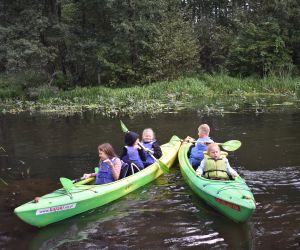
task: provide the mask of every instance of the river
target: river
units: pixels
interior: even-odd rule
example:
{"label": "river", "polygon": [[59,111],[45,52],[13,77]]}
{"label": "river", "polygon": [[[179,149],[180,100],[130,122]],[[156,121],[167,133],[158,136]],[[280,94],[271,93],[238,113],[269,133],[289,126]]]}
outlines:
{"label": "river", "polygon": [[158,141],[162,144],[175,134],[182,138],[188,135],[195,137],[199,123],[208,123],[211,127],[211,136],[215,141],[222,142],[233,139],[242,140],[242,147],[229,155],[230,163],[246,181],[253,193],[257,204],[256,211],[247,223],[239,224],[231,221],[212,209],[194,195],[181,176],[178,163],[173,166],[171,173],[163,175],[153,182],[110,204],[40,229],[25,224],[14,215],[13,209],[17,206],[60,187],[59,177],[63,176],[72,179],[92,170],[98,162],[97,145],[103,142],[110,142],[119,154],[123,145],[123,136],[118,118],[108,118],[90,113],[85,113],[68,117],[24,114],[14,115],[1,115],[0,120],[0,176],[3,181],[0,180],[0,249],[139,249],[180,249],[185,248],[210,249],[300,249],[300,110],[268,113],[251,112],[222,114],[209,116],[198,112],[186,112],[161,114],[154,117],[138,116],[133,119],[122,118],[129,129],[140,132],[144,127],[151,127],[155,130]]}

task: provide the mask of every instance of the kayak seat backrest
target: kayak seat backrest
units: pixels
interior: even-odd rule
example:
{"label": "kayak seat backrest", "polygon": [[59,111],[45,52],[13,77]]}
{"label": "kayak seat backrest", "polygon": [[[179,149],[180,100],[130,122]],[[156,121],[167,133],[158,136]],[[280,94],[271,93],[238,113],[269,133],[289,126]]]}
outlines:
{"label": "kayak seat backrest", "polygon": [[126,176],[126,177],[134,174],[140,171],[140,169],[133,163],[128,163],[128,167],[129,165],[128,170]]}
{"label": "kayak seat backrest", "polygon": [[128,173],[129,165],[126,163],[122,161],[122,164],[120,174],[119,179],[125,178],[126,177]]}

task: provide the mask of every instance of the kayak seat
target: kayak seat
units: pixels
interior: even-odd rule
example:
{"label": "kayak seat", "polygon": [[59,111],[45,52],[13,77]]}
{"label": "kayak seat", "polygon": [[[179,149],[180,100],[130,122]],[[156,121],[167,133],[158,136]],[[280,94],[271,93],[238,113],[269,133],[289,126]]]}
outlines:
{"label": "kayak seat", "polygon": [[129,165],[126,163],[122,161],[122,164],[120,172],[119,180],[126,177],[128,173]]}
{"label": "kayak seat", "polygon": [[140,171],[140,169],[133,163],[128,163],[128,170],[126,174],[126,178],[127,177]]}

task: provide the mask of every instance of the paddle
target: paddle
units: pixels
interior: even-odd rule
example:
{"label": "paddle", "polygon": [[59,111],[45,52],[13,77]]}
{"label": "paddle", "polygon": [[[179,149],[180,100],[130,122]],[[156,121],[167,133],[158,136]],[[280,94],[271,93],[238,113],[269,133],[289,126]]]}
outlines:
{"label": "paddle", "polygon": [[0,177],[1,182],[7,186],[8,186],[8,183],[6,182]]}
{"label": "paddle", "polygon": [[[241,147],[241,141],[237,140],[231,140],[227,141],[223,143],[219,143],[215,142],[219,145],[225,150],[228,151],[234,151]],[[192,141],[188,141],[192,143],[196,143],[196,140]],[[211,144],[209,143],[204,143],[207,144]]]}
{"label": "paddle", "polygon": [[[148,152],[151,157],[157,162],[161,170],[165,173],[170,173],[170,169],[161,161],[154,156],[152,152],[148,150],[140,143],[137,144],[145,151]],[[120,120],[122,131],[125,133],[129,132],[128,128],[126,127],[124,123]]]}
{"label": "paddle", "polygon": [[[73,180],[67,179],[69,178],[62,177],[61,176],[60,181],[65,190],[68,191],[74,186],[74,183],[78,182],[84,179],[83,177]],[[99,167],[95,167],[94,169],[96,174],[97,172],[98,174],[99,168]]]}
{"label": "paddle", "polygon": [[229,140],[229,141],[222,143],[216,143],[219,145],[225,150],[228,151],[234,151],[241,147],[241,143],[242,145],[241,141],[237,140]]}
{"label": "paddle", "polygon": [[62,185],[67,192],[69,192],[74,185],[72,180],[62,177],[60,177],[60,181]]}

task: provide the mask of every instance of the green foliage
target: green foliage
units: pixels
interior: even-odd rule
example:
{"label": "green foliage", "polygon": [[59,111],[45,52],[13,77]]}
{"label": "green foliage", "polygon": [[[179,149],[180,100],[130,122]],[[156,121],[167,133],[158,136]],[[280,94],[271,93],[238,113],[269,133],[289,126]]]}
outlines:
{"label": "green foliage", "polygon": [[149,63],[151,68],[152,66],[151,73],[148,77],[149,80],[173,79],[178,77],[181,75],[187,75],[187,74],[195,71],[197,67],[197,63],[198,47],[196,37],[190,24],[186,21],[184,21],[183,14],[178,7],[175,5],[166,7],[159,25],[159,32],[155,39],[154,47],[155,55]]}
{"label": "green foliage", "polygon": [[4,74],[0,75],[0,99],[15,98],[21,96],[23,92],[22,89],[21,84],[16,84],[16,82],[15,77],[7,76],[9,75],[2,75]]}
{"label": "green foliage", "polygon": [[236,112],[245,106],[248,113],[249,109],[249,104],[256,112],[266,112],[269,108],[266,106],[277,107],[299,108],[299,104],[296,96],[300,88],[300,78],[281,78],[273,76],[261,79],[249,78],[245,79],[239,78],[235,78],[222,74],[216,75],[203,75],[198,77],[188,78],[182,78],[172,81],[166,81],[158,82],[147,85],[118,88],[108,88],[103,86],[77,88],[67,91],[60,91],[54,87],[46,85],[35,88],[31,88],[32,92],[30,97],[36,101],[8,100],[3,100],[0,104],[0,111],[15,113],[24,111],[70,115],[83,112],[89,110],[100,113],[106,116],[119,116],[140,114],[144,113],[150,115],[154,115],[163,112],[176,112],[183,109],[196,109],[200,112],[209,114],[213,113],[222,115],[226,112]]}
{"label": "green foliage", "polygon": [[51,86],[47,85],[41,85],[37,87],[34,87],[28,88],[27,93],[27,97],[31,100],[36,100],[39,98],[51,98],[56,96],[59,92],[58,88],[56,87]]}
{"label": "green foliage", "polygon": [[230,50],[228,61],[228,70],[236,74],[240,74],[245,76],[259,74],[257,75],[263,76],[272,73],[285,73],[290,74],[293,67],[290,52],[286,47],[284,42],[285,38],[283,34],[281,34],[280,28],[276,20],[270,20],[270,21],[257,24],[251,23],[241,25],[239,34],[235,39]]}
{"label": "green foliage", "polygon": [[[171,79],[190,74],[201,69],[203,73],[224,72],[243,76],[256,75],[261,76],[272,75],[281,76],[300,73],[300,3],[296,0],[282,1],[274,0],[262,1],[252,0],[242,1],[188,0],[184,1],[174,0],[94,0],[8,1],[0,1],[0,74],[15,75],[17,83],[8,82],[16,86],[8,86],[12,91],[6,95],[17,95],[19,87],[27,94],[40,86],[54,86],[64,90],[80,86],[94,86],[98,85],[115,86],[133,84],[143,84]],[[22,74],[31,79],[30,81],[19,79]]]}
{"label": "green foliage", "polygon": [[110,6],[113,19],[111,19],[112,26],[109,35],[112,35],[113,47],[109,41],[99,46],[98,55],[98,60],[101,68],[105,73],[101,74],[112,84],[122,83],[148,82],[170,78],[173,78],[190,71],[194,68],[197,51],[197,44],[192,30],[190,24],[183,20],[183,15],[178,6],[177,1],[144,1],[114,1]]}
{"label": "green foliage", "polygon": [[0,77],[0,98],[6,99],[9,98],[22,98],[26,96],[29,97],[31,96],[30,93],[31,90],[39,87],[41,83],[45,83],[47,80],[46,76],[39,74],[41,73],[37,73],[34,71],[27,71],[25,72],[20,72],[16,74],[1,74]]}
{"label": "green foliage", "polygon": [[60,89],[65,90],[69,89],[71,86],[71,85],[68,78],[62,73],[64,72],[58,71],[52,75],[52,81],[49,82],[49,86],[53,86]]}
{"label": "green foliage", "polygon": [[211,72],[220,71],[224,70],[224,66],[229,49],[232,41],[233,33],[230,29],[224,26],[220,25],[216,23],[215,19],[211,18],[207,18],[203,17],[200,22],[197,23],[195,28],[198,37],[200,48],[199,62],[203,71],[207,72]]}

